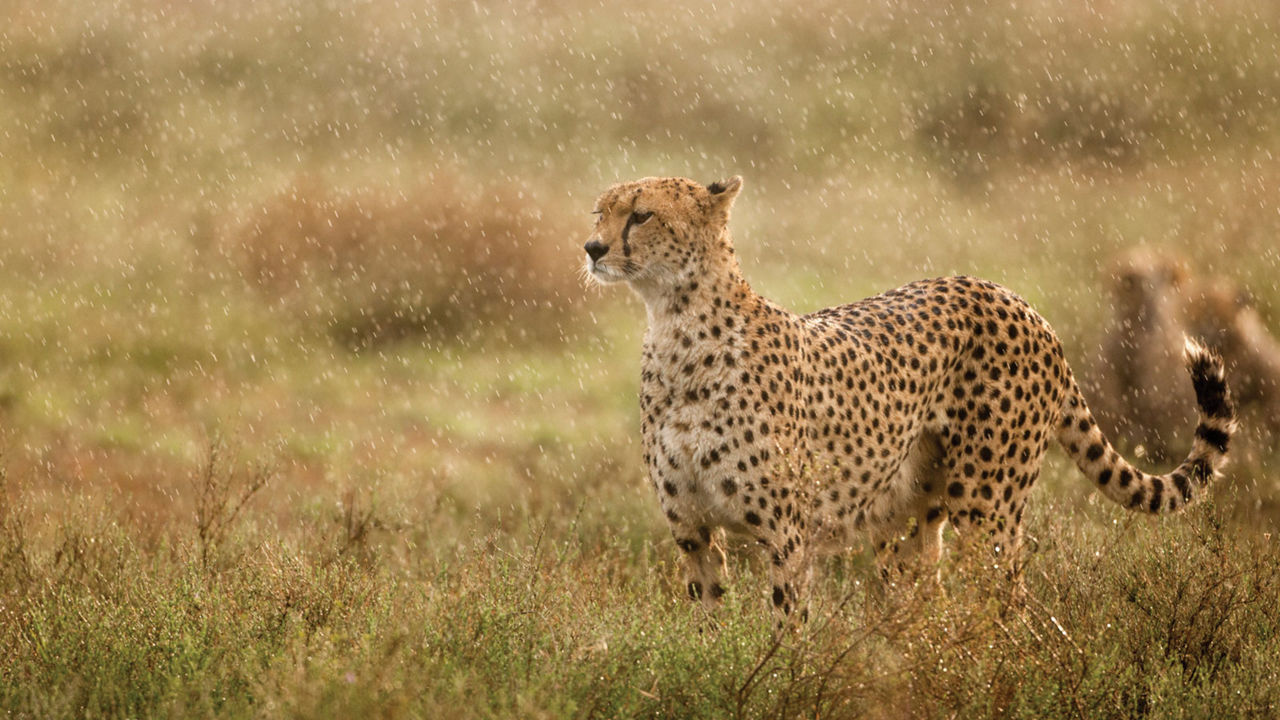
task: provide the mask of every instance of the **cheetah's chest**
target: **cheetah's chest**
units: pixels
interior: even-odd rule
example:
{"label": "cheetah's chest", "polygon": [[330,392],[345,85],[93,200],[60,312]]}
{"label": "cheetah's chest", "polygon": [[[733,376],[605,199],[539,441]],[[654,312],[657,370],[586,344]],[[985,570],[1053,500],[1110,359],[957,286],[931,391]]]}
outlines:
{"label": "cheetah's chest", "polygon": [[728,401],[723,398],[688,401],[669,392],[656,388],[655,397],[644,410],[648,421],[645,435],[646,449],[654,459],[656,467],[664,477],[693,478],[699,470],[707,470],[720,463],[727,454],[724,425],[732,420],[727,416]]}

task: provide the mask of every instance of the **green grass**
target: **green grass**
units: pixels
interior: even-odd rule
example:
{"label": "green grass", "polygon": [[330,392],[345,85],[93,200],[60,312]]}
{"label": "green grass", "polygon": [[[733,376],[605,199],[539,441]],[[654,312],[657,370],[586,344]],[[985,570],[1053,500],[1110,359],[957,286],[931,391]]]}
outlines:
{"label": "green grass", "polygon": [[1062,455],[1052,455],[1030,509],[1031,554],[1021,601],[983,571],[949,559],[940,593],[875,588],[861,552],[824,562],[808,626],[775,644],[758,557],[736,544],[727,607],[711,619],[683,600],[677,551],[641,472],[636,397],[644,309],[624,288],[588,288],[577,272],[594,196],[611,182],[652,174],[747,178],[732,225],[745,272],[760,292],[804,312],[865,296],[923,276],[964,272],[1003,282],[1029,299],[1057,328],[1078,371],[1096,359],[1107,309],[1104,266],[1118,251],[1146,244],[1248,287],[1273,329],[1279,327],[1280,15],[1253,2],[1138,2],[1106,9],[1060,0],[1001,1],[969,9],[926,3],[812,3],[789,9],[751,0],[705,9],[641,1],[623,8],[321,2],[58,2],[12,2],[0,11],[0,573],[0,714],[16,717],[447,717],[1273,717],[1279,708],[1280,480],[1270,454],[1234,466],[1209,505],[1157,523],[1123,513],[1095,496]]}

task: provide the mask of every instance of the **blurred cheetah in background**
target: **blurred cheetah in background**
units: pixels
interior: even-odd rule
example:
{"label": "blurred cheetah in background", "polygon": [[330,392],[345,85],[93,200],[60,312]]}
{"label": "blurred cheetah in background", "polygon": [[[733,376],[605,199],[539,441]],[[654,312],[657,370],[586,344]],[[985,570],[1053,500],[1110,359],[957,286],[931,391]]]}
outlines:
{"label": "blurred cheetah in background", "polygon": [[1261,444],[1274,448],[1280,445],[1280,341],[1271,334],[1248,294],[1231,282],[1220,280],[1200,283],[1191,298],[1188,314],[1188,332],[1204,339],[1206,343],[1220,352],[1230,373],[1232,392],[1241,408],[1251,411],[1249,418],[1255,420]]}
{"label": "blurred cheetah in background", "polygon": [[1280,443],[1280,341],[1271,335],[1248,295],[1232,282],[1220,277],[1192,276],[1187,269],[1191,263],[1173,252],[1138,249],[1121,254],[1112,264],[1108,276],[1112,313],[1104,334],[1102,364],[1091,369],[1087,388],[1100,426],[1108,436],[1139,448],[1150,459],[1158,462],[1172,459],[1187,449],[1177,434],[1194,422],[1197,409],[1192,399],[1185,394],[1180,369],[1184,336],[1197,337],[1222,356],[1235,402],[1248,421],[1249,451]]}
{"label": "blurred cheetah in background", "polygon": [[1186,262],[1174,255],[1139,248],[1120,255],[1111,264],[1107,280],[1112,313],[1106,326],[1100,367],[1090,367],[1084,384],[1091,398],[1096,419],[1108,438],[1137,449],[1145,458],[1157,462],[1168,462],[1187,446],[1179,433],[1194,423],[1198,410],[1193,398],[1185,392],[1182,371],[1184,338],[1188,335],[1187,312],[1187,288],[1190,283]]}
{"label": "blurred cheetah in background", "polygon": [[1236,417],[1219,357],[1188,341],[1185,354],[1201,413],[1191,454],[1165,476],[1141,473],[1117,453],[1095,424],[1049,325],[1018,296],[995,284],[964,276],[923,280],[856,303],[803,315],[793,314],[756,294],[741,275],[728,230],[729,211],[743,183],[736,177],[706,186],[682,178],[650,178],[612,186],[597,199],[595,227],[585,247],[587,272],[600,283],[625,282],[644,300],[648,315],[640,391],[644,462],[686,565],[689,595],[711,609],[719,603],[725,561],[716,530],[724,528],[751,536],[766,550],[779,623],[803,606],[815,548],[847,546],[849,533],[867,532],[886,576],[913,558],[936,564],[944,524],[951,523],[963,540],[989,538],[997,567],[1015,567],[1025,502],[1051,438],[1060,442],[1086,477],[1110,499],[1148,514],[1173,512],[1198,499],[1224,463]]}

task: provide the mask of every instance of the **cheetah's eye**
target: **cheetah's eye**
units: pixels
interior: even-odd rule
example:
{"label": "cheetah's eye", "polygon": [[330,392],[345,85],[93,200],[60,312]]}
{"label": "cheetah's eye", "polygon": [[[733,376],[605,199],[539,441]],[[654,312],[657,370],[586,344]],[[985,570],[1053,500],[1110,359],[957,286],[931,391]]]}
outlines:
{"label": "cheetah's eye", "polygon": [[648,212],[636,210],[631,214],[630,221],[631,225],[640,225],[646,222],[651,218],[653,214],[652,212]]}

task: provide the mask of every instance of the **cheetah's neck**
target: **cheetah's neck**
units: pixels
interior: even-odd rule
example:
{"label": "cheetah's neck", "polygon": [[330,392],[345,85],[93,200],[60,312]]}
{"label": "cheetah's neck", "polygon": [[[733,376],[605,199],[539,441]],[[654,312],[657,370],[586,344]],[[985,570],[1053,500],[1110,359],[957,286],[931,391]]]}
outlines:
{"label": "cheetah's neck", "polygon": [[644,376],[676,393],[713,389],[722,384],[732,384],[729,378],[737,376],[742,369],[738,364],[749,354],[758,329],[766,324],[777,333],[780,321],[792,315],[756,293],[736,269],[732,272],[677,284],[660,297],[646,299],[648,319],[642,362]]}

